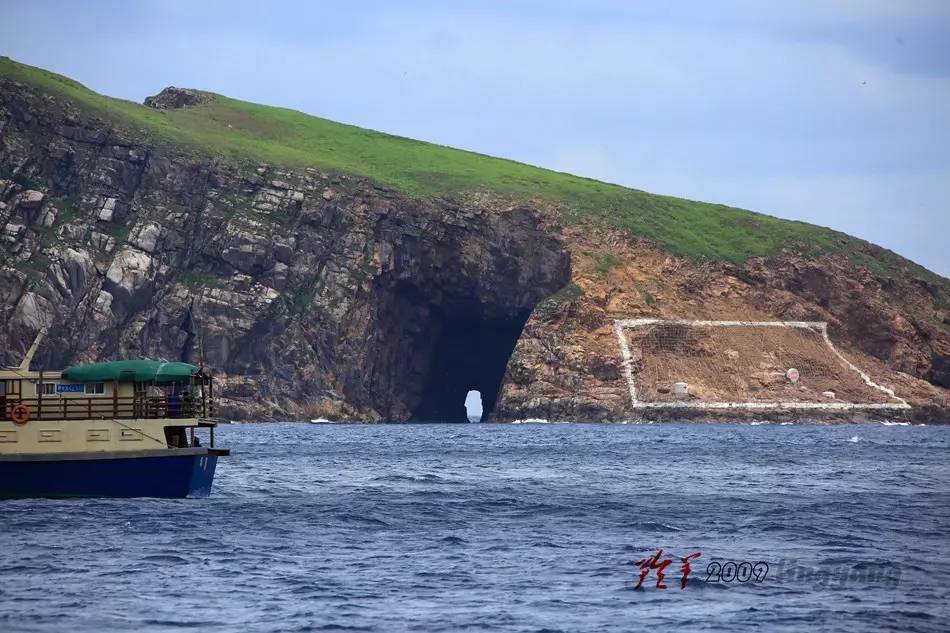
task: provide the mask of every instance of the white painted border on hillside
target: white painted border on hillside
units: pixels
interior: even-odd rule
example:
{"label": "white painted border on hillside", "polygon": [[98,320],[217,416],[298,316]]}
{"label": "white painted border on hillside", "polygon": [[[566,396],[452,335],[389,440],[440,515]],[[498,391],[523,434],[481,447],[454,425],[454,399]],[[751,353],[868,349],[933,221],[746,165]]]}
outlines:
{"label": "white painted border on hillside", "polygon": [[[622,360],[623,373],[628,385],[632,408],[637,409],[713,409],[717,410],[740,409],[771,410],[780,409],[813,410],[905,410],[911,408],[906,401],[895,395],[893,390],[876,383],[869,376],[844,357],[833,345],[828,334],[826,322],[814,321],[722,321],[643,318],[614,320],[614,326],[618,339]],[[857,373],[866,385],[884,393],[898,402],[878,403],[771,401],[753,402],[645,402],[638,399],[633,372],[631,351],[624,329],[657,324],[665,324],[706,327],[749,327],[804,328],[818,331],[831,352],[839,359],[846,368]]]}

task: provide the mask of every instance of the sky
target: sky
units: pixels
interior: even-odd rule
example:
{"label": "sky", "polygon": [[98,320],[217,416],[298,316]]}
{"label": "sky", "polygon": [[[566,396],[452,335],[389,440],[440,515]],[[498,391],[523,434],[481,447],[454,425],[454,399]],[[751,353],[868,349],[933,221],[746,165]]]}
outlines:
{"label": "sky", "polygon": [[471,390],[467,392],[465,401],[466,415],[470,421],[474,419],[480,421],[481,417],[483,414],[483,405],[480,392],[476,390]]}
{"label": "sky", "polygon": [[710,0],[693,2],[590,0],[335,2],[152,1],[91,3],[6,0],[0,3],[0,54],[67,75],[104,94],[139,101],[168,85],[205,89],[245,100],[288,107],[342,122],[516,160],[659,193],[727,204],[835,228],[887,247],[948,277],[950,270],[950,0]]}

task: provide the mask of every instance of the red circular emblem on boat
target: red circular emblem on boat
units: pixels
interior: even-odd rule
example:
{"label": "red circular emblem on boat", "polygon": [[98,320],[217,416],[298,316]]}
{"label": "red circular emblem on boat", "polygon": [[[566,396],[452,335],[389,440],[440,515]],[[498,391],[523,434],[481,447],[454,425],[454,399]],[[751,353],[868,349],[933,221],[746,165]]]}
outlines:
{"label": "red circular emblem on boat", "polygon": [[13,422],[20,425],[24,424],[29,420],[30,410],[28,406],[24,404],[17,404],[11,408],[11,418]]}

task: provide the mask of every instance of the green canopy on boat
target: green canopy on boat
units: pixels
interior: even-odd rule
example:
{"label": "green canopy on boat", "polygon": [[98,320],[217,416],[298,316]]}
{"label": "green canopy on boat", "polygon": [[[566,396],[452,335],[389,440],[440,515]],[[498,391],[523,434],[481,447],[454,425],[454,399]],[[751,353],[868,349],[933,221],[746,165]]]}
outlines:
{"label": "green canopy on boat", "polygon": [[101,382],[108,381],[131,382],[170,383],[187,382],[190,377],[198,373],[199,368],[190,364],[179,362],[165,362],[149,360],[122,360],[70,367],[62,371],[62,377],[67,380],[75,382]]}

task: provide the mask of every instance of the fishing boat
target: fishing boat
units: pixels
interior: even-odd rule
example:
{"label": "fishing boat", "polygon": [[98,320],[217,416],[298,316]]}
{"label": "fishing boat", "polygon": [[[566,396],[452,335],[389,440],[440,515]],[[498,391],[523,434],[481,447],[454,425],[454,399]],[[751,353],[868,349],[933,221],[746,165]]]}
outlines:
{"label": "fishing boat", "polygon": [[[124,360],[69,367],[60,371],[31,371],[31,361],[44,336],[41,331],[19,366],[0,370],[0,498],[47,497],[202,497],[210,494],[218,457],[228,455],[230,450],[214,447],[213,383],[210,373],[189,363],[146,360]],[[207,429],[206,447],[200,439]]]}

